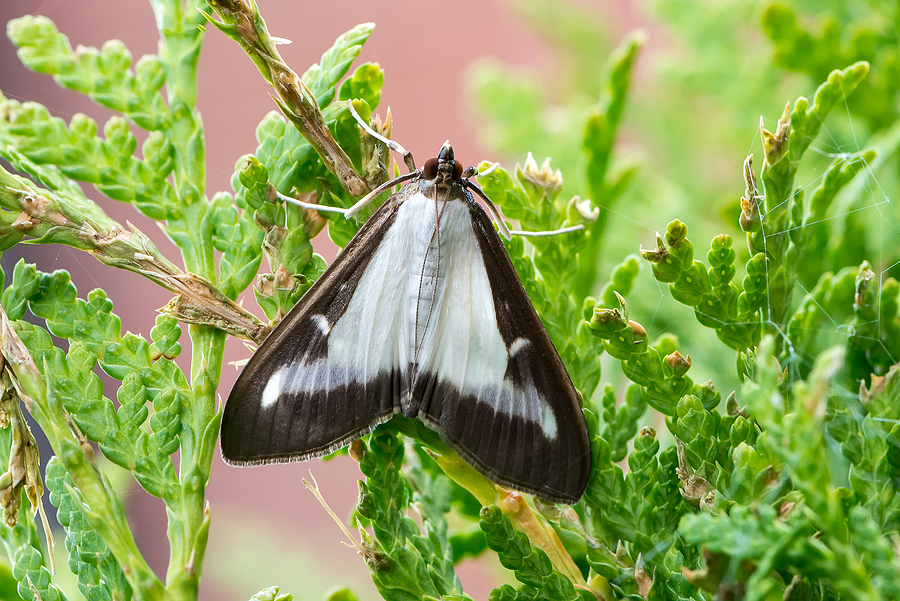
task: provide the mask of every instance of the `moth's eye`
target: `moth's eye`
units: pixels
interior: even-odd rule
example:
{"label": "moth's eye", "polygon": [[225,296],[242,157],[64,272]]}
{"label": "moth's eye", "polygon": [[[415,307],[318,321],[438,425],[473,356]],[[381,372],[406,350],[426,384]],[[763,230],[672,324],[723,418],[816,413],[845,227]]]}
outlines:
{"label": "moth's eye", "polygon": [[462,164],[458,161],[454,161],[453,179],[455,180],[460,178],[462,176],[463,170]]}
{"label": "moth's eye", "polygon": [[431,158],[426,161],[423,169],[425,177],[429,179],[433,179],[436,177],[438,169],[438,158]]}

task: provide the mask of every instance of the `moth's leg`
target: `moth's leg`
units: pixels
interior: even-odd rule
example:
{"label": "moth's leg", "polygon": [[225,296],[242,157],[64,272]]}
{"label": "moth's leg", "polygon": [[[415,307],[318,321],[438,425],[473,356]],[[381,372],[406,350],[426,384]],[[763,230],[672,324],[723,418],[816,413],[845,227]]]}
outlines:
{"label": "moth's leg", "polygon": [[[477,193],[484,201],[493,219],[498,226],[500,232],[508,241],[514,235],[525,237],[537,237],[557,235],[568,233],[584,229],[584,225],[581,224],[551,231],[541,231],[533,232],[514,230],[509,230],[498,208],[486,195],[477,184],[467,179],[461,179],[460,181],[464,186]],[[496,164],[480,175],[482,175],[496,168]],[[475,169],[470,167],[467,171]]]}
{"label": "moth's leg", "polygon": [[285,202],[299,206],[303,208],[315,210],[323,212],[334,212],[346,215],[348,209],[337,207],[321,205],[304,202],[292,197],[283,194],[279,192],[276,192],[276,196],[279,201]]}
{"label": "moth's leg", "polygon": [[500,162],[495,162],[488,168],[484,171],[479,173],[475,166],[470,166],[466,168],[461,177],[467,179],[474,177],[481,177],[487,175],[492,172],[500,166]]}
{"label": "moth's leg", "polygon": [[460,183],[476,193],[484,200],[493,219],[497,225],[502,236],[507,240],[511,239],[512,235],[503,218],[499,210],[496,206],[477,184],[468,179],[459,179]]}
{"label": "moth's leg", "polygon": [[577,225],[550,231],[522,231],[514,230],[510,231],[511,235],[526,237],[540,237],[558,235],[577,231],[586,229],[582,223]]}
{"label": "moth's leg", "polygon": [[346,102],[350,111],[353,116],[362,128],[373,137],[386,144],[389,149],[402,155],[405,164],[411,173],[416,170],[415,163],[412,154],[395,141],[384,137],[373,130],[358,114],[352,104],[352,99]]}
{"label": "moth's leg", "polygon": [[343,213],[346,219],[354,217],[358,212],[382,193],[397,184],[413,179],[422,175],[420,170],[416,170],[388,181],[380,185],[354,204],[350,209],[346,209]]}

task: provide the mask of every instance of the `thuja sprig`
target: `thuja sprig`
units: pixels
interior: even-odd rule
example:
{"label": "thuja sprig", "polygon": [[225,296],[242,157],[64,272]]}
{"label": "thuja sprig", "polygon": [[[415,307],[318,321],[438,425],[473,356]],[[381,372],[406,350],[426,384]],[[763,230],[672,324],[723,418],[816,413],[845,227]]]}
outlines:
{"label": "thuja sprig", "polygon": [[422,516],[424,522],[439,518],[450,509],[449,481],[445,479],[432,483],[438,488],[414,494],[400,471],[404,456],[404,446],[400,438],[387,427],[378,427],[361,453],[360,469],[367,478],[365,482],[361,481],[357,512],[371,524],[375,536],[374,540],[362,531],[364,545],[368,548],[367,563],[377,588],[386,600],[461,595],[462,588],[452,568],[452,559],[445,529],[440,524],[426,525],[427,536],[421,533],[415,521],[405,515],[412,499],[427,507]]}
{"label": "thuja sprig", "polygon": [[766,297],[766,255],[758,252],[746,265],[747,274],[739,287],[732,281],[736,273],[734,265],[736,254],[732,248],[732,237],[723,234],[714,238],[707,256],[710,268],[694,258],[694,245],[687,237],[687,225],[675,219],[668,225],[665,238],[657,234],[657,248],[652,250],[641,249],[641,256],[650,263],[654,277],[659,281],[667,284],[674,299],[693,308],[698,322],[715,330],[720,340],[735,350],[750,348],[758,342],[760,335],[758,312]]}
{"label": "thuja sprig", "polygon": [[18,583],[12,594],[29,601],[66,601],[66,594],[51,580],[51,573],[36,529],[30,520],[24,520],[11,527],[0,524],[0,531],[7,553],[13,565],[12,575]]}
{"label": "thuja sprig", "polygon": [[86,599],[128,599],[132,597],[132,590],[125,577],[119,564],[100,535],[93,529],[78,506],[84,502],[64,468],[57,457],[53,457],[47,465],[47,479],[51,503],[58,508],[57,515],[59,522],[66,530],[66,547],[69,553],[68,567],[77,577],[79,589]]}
{"label": "thuja sprig", "polygon": [[[635,167],[613,169],[612,158],[615,139],[624,109],[631,78],[631,73],[638,51],[645,41],[644,33],[639,32],[628,36],[612,54],[604,68],[600,98],[596,104],[590,108],[583,132],[582,150],[585,160],[585,177],[587,184],[587,194],[601,210],[596,219],[589,227],[588,250],[587,255],[594,258],[598,255],[611,209],[635,174]],[[579,267],[579,274],[576,280],[578,293],[589,294],[597,279],[597,265],[585,261]]]}
{"label": "thuja sprig", "polygon": [[[131,70],[131,55],[119,41],[110,42],[102,51],[81,47],[74,53],[67,39],[46,17],[25,17],[11,21],[8,27],[8,35],[20,49],[19,56],[23,63],[33,70],[51,75],[60,85],[85,93],[98,103],[121,113],[131,122],[145,129],[163,133],[148,139],[145,169],[128,156],[133,151],[134,139],[117,117],[111,121],[112,137],[107,144],[92,137],[96,127],[88,118],[79,117],[62,148],[78,167],[83,168],[67,174],[77,179],[97,173],[90,164],[92,158],[99,167],[99,180],[113,191],[112,198],[120,194],[137,194],[146,187],[139,185],[129,191],[128,175],[152,173],[154,164],[162,169],[155,174],[156,186],[165,186],[166,169],[172,170],[176,199],[169,193],[158,195],[147,189],[146,208],[155,213],[199,201],[203,192],[204,169],[202,128],[196,110],[196,65],[202,39],[198,26],[203,17],[188,7],[172,2],[159,2],[154,5],[161,34],[159,55],[147,55]],[[112,150],[114,159],[106,166],[104,158],[97,162],[97,151],[101,148]],[[41,145],[40,158],[58,156],[46,151],[46,146]],[[50,120],[58,135],[65,135],[59,128],[60,122]],[[164,87],[169,93],[167,104],[161,96]],[[148,208],[163,203],[161,210]],[[167,166],[170,159],[175,167]]]}
{"label": "thuja sprig", "polygon": [[[81,46],[74,52],[67,37],[59,32],[54,24],[47,17],[30,15],[10,21],[7,28],[7,35],[17,47],[20,60],[32,70],[53,76],[61,86],[84,93],[103,106],[126,115],[130,121],[149,131],[161,130],[169,124],[168,110],[162,97],[159,93],[166,81],[165,65],[156,55],[145,55],[131,70],[132,56],[121,41],[113,40],[106,43],[101,50]],[[61,147],[58,151],[66,154],[67,168],[80,164],[78,150]],[[90,120],[80,116],[79,124],[91,129]],[[44,126],[41,133],[50,133]],[[32,104],[39,112],[41,107]]]}
{"label": "thuja sprig", "polygon": [[[45,379],[5,313],[0,310],[0,351],[16,378],[22,393],[30,399],[32,412],[47,437],[57,456],[83,497],[89,500],[89,504],[82,504],[80,508],[90,525],[104,540],[121,565],[127,567],[126,573],[130,586],[142,591],[148,599],[163,599],[163,587],[141,556],[127,523],[123,506],[115,493],[96,469],[86,451],[89,447],[74,434],[53,381]],[[24,555],[15,564],[15,570],[37,569],[41,562],[39,556],[35,559],[31,550],[27,560]],[[27,548],[20,544],[15,556]]]}
{"label": "thuja sprig", "polygon": [[[787,334],[791,342],[791,352],[802,360],[790,362],[791,371],[799,376],[804,377],[816,356],[825,348],[841,339],[848,339],[848,353],[840,379],[843,385],[856,388],[857,382],[869,380],[873,376],[882,376],[894,365],[899,352],[900,318],[897,299],[900,294],[900,287],[893,278],[884,278],[880,286],[867,261],[857,267],[848,267],[834,274],[825,273],[793,314],[787,325]],[[849,336],[837,334],[844,330]]]}
{"label": "thuja sprig", "polygon": [[644,427],[635,441],[635,451],[629,459],[630,473],[626,474],[612,459],[610,446],[598,433],[599,423],[593,411],[586,409],[585,413],[592,447],[592,474],[583,502],[583,515],[564,512],[554,517],[566,534],[567,546],[576,562],[589,568],[586,578],[591,590],[605,598],[627,597],[639,594],[643,596],[654,587],[664,594],[677,589],[683,596],[687,584],[677,571],[681,565],[692,565],[697,559],[685,555],[676,543],[675,533],[679,520],[687,510],[679,484],[679,462],[674,444],[660,454],[655,430]]}
{"label": "thuja sprig", "polygon": [[675,416],[677,403],[687,394],[694,395],[705,408],[715,407],[720,402],[720,396],[710,382],[703,385],[696,384],[686,375],[692,364],[690,356],[684,357],[675,349],[673,339],[664,336],[654,347],[648,344],[646,330],[638,323],[628,319],[627,302],[617,294],[620,308],[594,308],[591,320],[585,324],[590,333],[603,340],[603,347],[607,353],[621,362],[623,371],[628,378],[640,386],[646,403],[665,415]]}
{"label": "thuja sprig", "polygon": [[619,462],[626,458],[628,442],[633,439],[638,430],[638,421],[647,411],[647,402],[640,386],[635,384],[628,387],[624,396],[624,403],[619,407],[615,387],[610,384],[605,384],[601,398],[599,412],[602,424],[599,434],[610,445],[612,461]]}
{"label": "thuja sprig", "polygon": [[[629,458],[630,471],[626,476],[620,466],[612,461],[608,444],[595,434],[595,421],[589,418],[588,422],[592,437],[592,458],[594,466],[584,503],[586,531],[582,532],[585,542],[586,560],[592,571],[588,582],[595,583],[601,577],[608,579],[612,587],[622,592],[636,592],[639,586],[641,564],[653,570],[672,571],[672,566],[690,564],[676,544],[675,532],[680,519],[688,510],[679,485],[679,462],[674,444],[660,454],[655,431],[651,428],[643,428],[635,441],[635,451]],[[679,579],[671,574],[658,582],[658,586],[671,586]]]}
{"label": "thuja sprig", "polygon": [[841,257],[841,253],[836,253],[829,264],[826,250],[834,235],[828,215],[828,211],[841,191],[845,189],[856,177],[859,172],[872,165],[878,155],[874,150],[868,150],[846,157],[835,158],[820,182],[809,196],[809,209],[799,225],[792,225],[796,228],[791,234],[792,240],[797,250],[795,258],[796,272],[802,284],[808,288],[815,286],[822,273],[844,267],[849,263],[849,257]]}
{"label": "thuja sprig", "polygon": [[865,81],[848,101],[848,110],[856,117],[862,117],[874,132],[892,125],[897,116],[897,110],[892,100],[896,90],[898,46],[896,36],[883,32],[879,25],[880,17],[877,12],[829,10],[815,13],[815,19],[808,19],[786,4],[773,3],[765,7],[762,17],[762,30],[774,45],[773,63],[783,69],[804,73],[814,81],[825,79],[834,66],[865,60],[872,65],[873,76]]}
{"label": "thuja sprig", "polygon": [[[877,528],[870,513],[858,504],[866,493],[855,498],[837,486],[841,479],[842,463],[837,457],[823,463],[823,458],[830,458],[824,425],[845,445],[848,455],[865,467],[866,460],[878,465],[888,453],[886,446],[876,446],[859,454],[861,438],[851,434],[856,420],[840,408],[843,403],[831,383],[841,368],[845,352],[837,346],[819,356],[807,382],[794,381],[790,404],[803,410],[789,412],[779,384],[781,369],[774,357],[774,340],[767,336],[754,360],[754,369],[742,389],[748,415],[757,420],[764,433],[752,444],[763,457],[760,464],[770,466],[758,472],[769,480],[769,492],[753,512],[746,506],[716,508],[684,519],[678,529],[688,542],[704,544],[708,552],[705,572],[687,573],[690,580],[708,591],[743,588],[749,598],[761,599],[778,588],[768,575],[775,567],[800,581],[817,581],[840,594],[863,599],[878,599],[898,586],[896,556],[872,535]],[[870,497],[876,504],[887,500],[889,506],[897,496],[893,486],[887,496]],[[745,442],[735,447],[735,464],[750,448]],[[866,420],[862,427],[884,428]],[[879,410],[879,402],[871,403],[872,410]],[[873,486],[882,496],[887,489]]]}
{"label": "thuja sprig", "polygon": [[784,328],[790,307],[793,289],[792,282],[796,272],[797,243],[794,239],[798,228],[802,228],[804,215],[803,196],[794,189],[794,178],[803,155],[817,136],[825,118],[835,105],[851,94],[868,73],[868,63],[860,62],[841,70],[832,71],[827,80],[818,87],[811,103],[804,97],[797,98],[792,112],[787,104],[774,132],[761,128],[762,143],[765,156],[760,172],[763,189],[760,223],[747,231],[747,238],[751,254],[763,253],[771,261],[766,272],[767,286],[767,301],[762,308],[764,318],[777,328]]}
{"label": "thuja sprig", "polygon": [[856,500],[873,516],[882,531],[897,531],[900,527],[900,495],[895,484],[900,470],[900,455],[897,450],[900,439],[900,428],[896,424],[900,414],[897,403],[900,369],[895,366],[884,376],[873,376],[871,386],[862,386],[857,403],[855,398],[830,399],[828,407],[828,433],[841,444],[843,454],[849,463],[849,484]]}
{"label": "thuja sprig", "polygon": [[[21,103],[2,98],[6,118],[0,121],[0,137],[5,143],[14,145],[17,151],[38,165],[53,165],[66,176],[95,185],[100,192],[113,199],[131,203],[148,217],[159,219],[179,216],[180,206],[173,187],[167,179],[174,167],[172,144],[158,131],[153,132],[142,145],[143,162],[134,156],[137,142],[125,119],[117,116],[110,119],[103,128],[104,138],[97,137],[97,123],[82,114],[74,115],[68,128],[61,118],[51,116],[46,108],[35,103]],[[4,159],[13,160],[8,151],[3,151]]]}
{"label": "thuja sprig", "polygon": [[[794,191],[794,178],[803,155],[820,130],[822,121],[834,105],[853,90],[867,72],[866,63],[859,63],[840,71],[834,71],[816,92],[812,104],[805,98],[799,97],[792,113],[787,106],[774,132],[761,128],[765,159],[761,170],[762,194],[752,169],[752,157],[748,157],[743,167],[746,189],[742,199],[741,228],[746,231],[751,257],[745,266],[746,273],[739,287],[732,281],[737,273],[731,236],[721,235],[713,239],[707,257],[709,267],[694,258],[694,246],[687,236],[687,226],[678,219],[669,223],[665,238],[657,235],[657,249],[641,251],[643,258],[651,263],[654,278],[668,284],[674,299],[695,309],[695,315],[700,323],[715,330],[720,339],[731,348],[741,352],[758,344],[764,325],[782,331],[790,317],[789,312],[798,265],[806,265],[808,252],[810,264],[820,259],[821,249],[828,239],[829,230],[823,222],[825,212],[838,192],[851,181],[864,164],[874,159],[874,152],[868,151],[853,157],[836,159],[833,168],[814,190],[809,211],[804,210],[802,191]],[[800,277],[810,278],[808,271]]]}
{"label": "thuja sprig", "polygon": [[[0,168],[0,227],[0,237],[9,245],[27,236],[35,243],[60,243],[88,252],[105,264],[140,274],[177,294],[166,310],[184,321],[215,326],[241,338],[259,342],[269,330],[261,321],[221,292],[209,281],[199,276],[186,273],[164,257],[148,237],[133,227],[126,229],[111,219],[94,203],[85,197],[75,187],[56,193],[38,188],[23,178],[11,174]],[[14,165],[22,167],[27,159],[19,156]]]}
{"label": "thuja sprig", "polygon": [[[185,437],[191,434],[183,426],[190,391],[185,377],[173,362],[181,349],[177,341],[180,331],[172,318],[160,316],[152,333],[154,340],[152,345],[131,333],[121,336],[119,319],[111,312],[112,304],[100,290],[92,292],[86,301],[78,299],[67,273],[41,274],[20,262],[14,275],[14,281],[25,282],[30,275],[38,285],[25,285],[34,292],[29,299],[32,312],[45,319],[51,332],[72,341],[67,354],[56,348],[44,329],[19,321],[21,337],[35,356],[51,369],[63,405],[82,434],[98,444],[102,452],[115,463],[132,471],[136,479],[150,494],[162,498],[173,508],[179,503],[179,477],[169,456],[179,449],[179,436]],[[102,383],[92,370],[98,362],[108,374],[123,381],[118,390],[119,409],[115,409],[112,401],[102,396]],[[155,412],[149,420],[150,434],[140,429],[150,416],[145,404],[152,401]],[[207,431],[204,445],[214,444]],[[3,298],[8,298],[13,288],[7,288]]]}
{"label": "thuja sprig", "polygon": [[501,564],[508,569],[513,570],[517,579],[524,585],[517,590],[507,585],[491,592],[491,599],[509,601],[539,597],[563,600],[578,599],[578,593],[570,580],[554,569],[547,555],[539,549],[534,548],[524,534],[513,529],[508,519],[497,506],[486,506],[481,510],[480,525],[486,536],[489,547],[499,554]]}

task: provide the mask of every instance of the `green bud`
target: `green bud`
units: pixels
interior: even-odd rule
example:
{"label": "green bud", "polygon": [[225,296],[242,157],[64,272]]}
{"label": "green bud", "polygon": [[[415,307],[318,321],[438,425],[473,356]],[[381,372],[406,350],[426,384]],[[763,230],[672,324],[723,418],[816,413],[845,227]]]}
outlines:
{"label": "green bud", "polygon": [[[628,323],[619,309],[608,309],[596,307],[593,310],[593,315],[590,321],[586,323],[586,326],[591,333],[604,339],[609,340],[619,332],[626,328]],[[626,339],[622,338],[623,344]]]}
{"label": "green bud", "polygon": [[[293,601],[293,595],[286,593],[279,593],[279,587],[275,586],[273,587],[269,587],[255,594],[249,601]],[[342,597],[336,593],[328,598],[330,601],[333,599],[336,601],[355,601],[355,597]]]}
{"label": "green bud", "polygon": [[757,431],[755,426],[743,416],[737,416],[731,427],[729,434],[729,440],[733,448],[743,443],[754,444]]}
{"label": "green bud", "polygon": [[676,350],[675,352],[666,356],[664,360],[670,377],[683,377],[691,367],[692,361],[690,355],[685,358]]}
{"label": "green bud", "polygon": [[154,55],[144,55],[138,61],[135,67],[136,77],[139,83],[146,91],[153,92],[159,91],[166,82],[165,67],[159,57]]}
{"label": "green bud", "polygon": [[739,220],[739,224],[742,230],[748,233],[754,233],[761,229],[761,218],[758,201],[761,197],[758,192],[752,167],[752,154],[745,159],[743,170],[746,187],[745,192],[740,201],[741,211]]}
{"label": "green bud", "polygon": [[696,392],[705,410],[712,411],[721,403],[721,395],[716,389],[712,381],[710,380],[703,384],[696,387]]}
{"label": "green bud", "polygon": [[584,223],[588,224],[593,223],[598,220],[600,208],[595,206],[592,208],[590,199],[582,199],[577,195],[572,197],[567,205],[567,220],[571,223]]}
{"label": "green bud", "polygon": [[663,283],[675,282],[681,274],[682,265],[671,256],[669,251],[665,244],[662,236],[657,232],[657,248],[654,250],[647,250],[642,247],[640,249],[641,257],[651,263],[652,273],[657,280]]}

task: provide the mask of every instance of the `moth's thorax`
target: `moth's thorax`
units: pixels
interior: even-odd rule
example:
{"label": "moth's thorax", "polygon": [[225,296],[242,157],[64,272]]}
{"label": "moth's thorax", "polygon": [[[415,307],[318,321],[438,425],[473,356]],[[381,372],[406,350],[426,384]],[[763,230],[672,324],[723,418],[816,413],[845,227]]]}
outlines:
{"label": "moth's thorax", "polygon": [[418,191],[422,193],[427,198],[441,202],[446,202],[458,199],[462,194],[463,187],[459,182],[451,177],[443,177],[443,174],[439,172],[437,177],[433,179],[422,179],[417,182]]}

